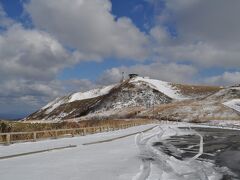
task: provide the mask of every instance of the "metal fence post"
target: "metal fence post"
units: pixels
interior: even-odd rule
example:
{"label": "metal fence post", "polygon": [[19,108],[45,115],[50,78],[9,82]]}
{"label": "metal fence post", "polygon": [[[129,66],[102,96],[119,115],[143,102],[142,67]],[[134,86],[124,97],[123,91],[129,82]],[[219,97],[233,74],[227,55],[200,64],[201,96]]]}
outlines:
{"label": "metal fence post", "polygon": [[10,145],[11,141],[11,135],[10,134],[6,134],[6,145]]}
{"label": "metal fence post", "polygon": [[74,134],[75,130],[71,130],[73,131],[71,133],[72,137],[74,137]]}
{"label": "metal fence post", "polygon": [[37,133],[35,132],[33,132],[33,141],[35,142],[37,139]]}
{"label": "metal fence post", "polygon": [[57,131],[54,131],[55,140],[56,139],[58,138],[58,135]]}

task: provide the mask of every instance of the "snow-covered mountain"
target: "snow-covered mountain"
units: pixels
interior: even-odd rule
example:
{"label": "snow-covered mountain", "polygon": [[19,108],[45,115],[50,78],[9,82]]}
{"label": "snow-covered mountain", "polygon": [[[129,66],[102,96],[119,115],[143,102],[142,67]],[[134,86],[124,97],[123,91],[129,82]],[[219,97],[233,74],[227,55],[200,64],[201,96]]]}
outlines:
{"label": "snow-covered mountain", "polygon": [[46,120],[57,121],[67,119],[73,119],[86,116],[93,116],[97,114],[102,113],[108,112],[108,116],[113,111],[115,113],[124,109],[129,109],[133,108],[138,109],[142,107],[150,107],[154,105],[168,104],[169,103],[207,96],[219,90],[219,87],[195,86],[188,85],[176,84],[154,79],[152,79],[145,77],[135,77],[124,81],[124,82],[108,86],[96,89],[91,90],[86,92],[79,92],[75,93],[62,97],[57,98],[53,101],[49,103],[38,111],[25,118],[25,120]]}

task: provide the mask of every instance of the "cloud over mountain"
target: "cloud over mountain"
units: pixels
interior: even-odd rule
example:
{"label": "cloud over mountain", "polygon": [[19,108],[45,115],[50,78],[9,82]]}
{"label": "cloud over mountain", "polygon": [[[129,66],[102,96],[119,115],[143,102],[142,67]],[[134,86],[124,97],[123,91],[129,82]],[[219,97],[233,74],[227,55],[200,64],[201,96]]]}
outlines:
{"label": "cloud over mountain", "polygon": [[[238,21],[240,14],[240,2],[233,0],[214,0],[210,1],[204,0],[144,0],[144,4],[136,3],[133,7],[145,15],[149,9],[144,9],[147,1],[151,6],[150,12],[154,15],[151,20],[143,18],[149,28],[141,28],[136,21],[127,12],[123,12],[118,15],[114,14],[114,1],[106,0],[30,0],[19,3],[23,6],[23,19],[26,15],[32,26],[28,26],[18,19],[10,17],[0,2],[0,98],[3,103],[0,107],[7,109],[5,103],[10,97],[16,110],[21,103],[28,107],[38,107],[56,96],[71,91],[87,90],[95,87],[117,82],[121,79],[122,72],[129,73],[135,72],[145,76],[169,81],[187,83],[210,83],[222,85],[235,84],[239,82],[240,62],[240,25]],[[92,72],[96,79],[71,75],[67,78],[60,79],[61,71],[80,63],[84,61],[92,62],[92,66],[97,66],[107,61],[113,61],[97,72]],[[208,69],[212,73],[205,73]],[[93,64],[99,60],[99,64]],[[81,66],[78,71],[82,71]],[[111,63],[114,61],[119,63]]]}
{"label": "cloud over mountain", "polygon": [[144,59],[147,55],[147,50],[148,40],[145,34],[138,29],[129,18],[125,17],[117,18],[111,14],[112,3],[108,0],[72,0],[70,4],[68,0],[54,1],[56,0],[32,0],[27,4],[25,5],[26,9],[29,13],[36,27],[46,30],[55,36],[64,44],[79,51],[85,59],[101,59],[107,57],[114,57],[132,59],[137,59],[135,60]]}

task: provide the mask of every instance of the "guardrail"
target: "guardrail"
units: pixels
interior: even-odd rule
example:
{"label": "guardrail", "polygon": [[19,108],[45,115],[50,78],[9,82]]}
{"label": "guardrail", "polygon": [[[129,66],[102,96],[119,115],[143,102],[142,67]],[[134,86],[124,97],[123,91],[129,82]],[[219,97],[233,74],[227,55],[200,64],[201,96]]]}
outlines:
{"label": "guardrail", "polygon": [[26,132],[18,132],[4,133],[0,133],[0,142],[1,144],[10,145],[11,143],[22,142],[35,141],[39,140],[52,138],[55,139],[62,137],[66,137],[68,136],[72,137],[77,136],[84,136],[89,134],[93,134],[101,132],[105,132],[117,130],[121,129],[125,129],[130,127],[148,124],[156,122],[157,121],[149,121],[147,122],[133,122],[124,124],[116,125],[113,126],[109,125],[94,127],[77,128],[67,129],[46,130],[42,131]]}

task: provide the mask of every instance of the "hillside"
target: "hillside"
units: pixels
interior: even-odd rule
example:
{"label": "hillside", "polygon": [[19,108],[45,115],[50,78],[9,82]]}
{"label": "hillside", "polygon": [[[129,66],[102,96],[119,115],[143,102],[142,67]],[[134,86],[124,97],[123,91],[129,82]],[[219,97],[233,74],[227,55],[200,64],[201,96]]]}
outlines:
{"label": "hillside", "polygon": [[[163,120],[181,121],[194,122],[203,122],[211,120],[240,120],[240,110],[239,106],[240,92],[240,88],[234,87],[230,87],[228,88],[222,89],[217,92],[205,97],[196,100],[192,99],[185,101],[175,102],[168,104],[155,107],[155,118]],[[151,110],[147,110],[138,115],[143,117],[147,116],[151,113],[152,114]]]}
{"label": "hillside", "polygon": [[64,120],[86,120],[94,118],[105,118],[113,116],[120,117],[132,117],[153,106],[158,106],[194,100],[206,97],[218,92],[221,88],[213,86],[201,86],[177,84],[167,82],[143,77],[135,77],[120,83],[84,92],[79,92],[67,95],[66,96],[57,98],[43,107],[38,111],[25,118],[26,121],[35,120],[56,122]]}

